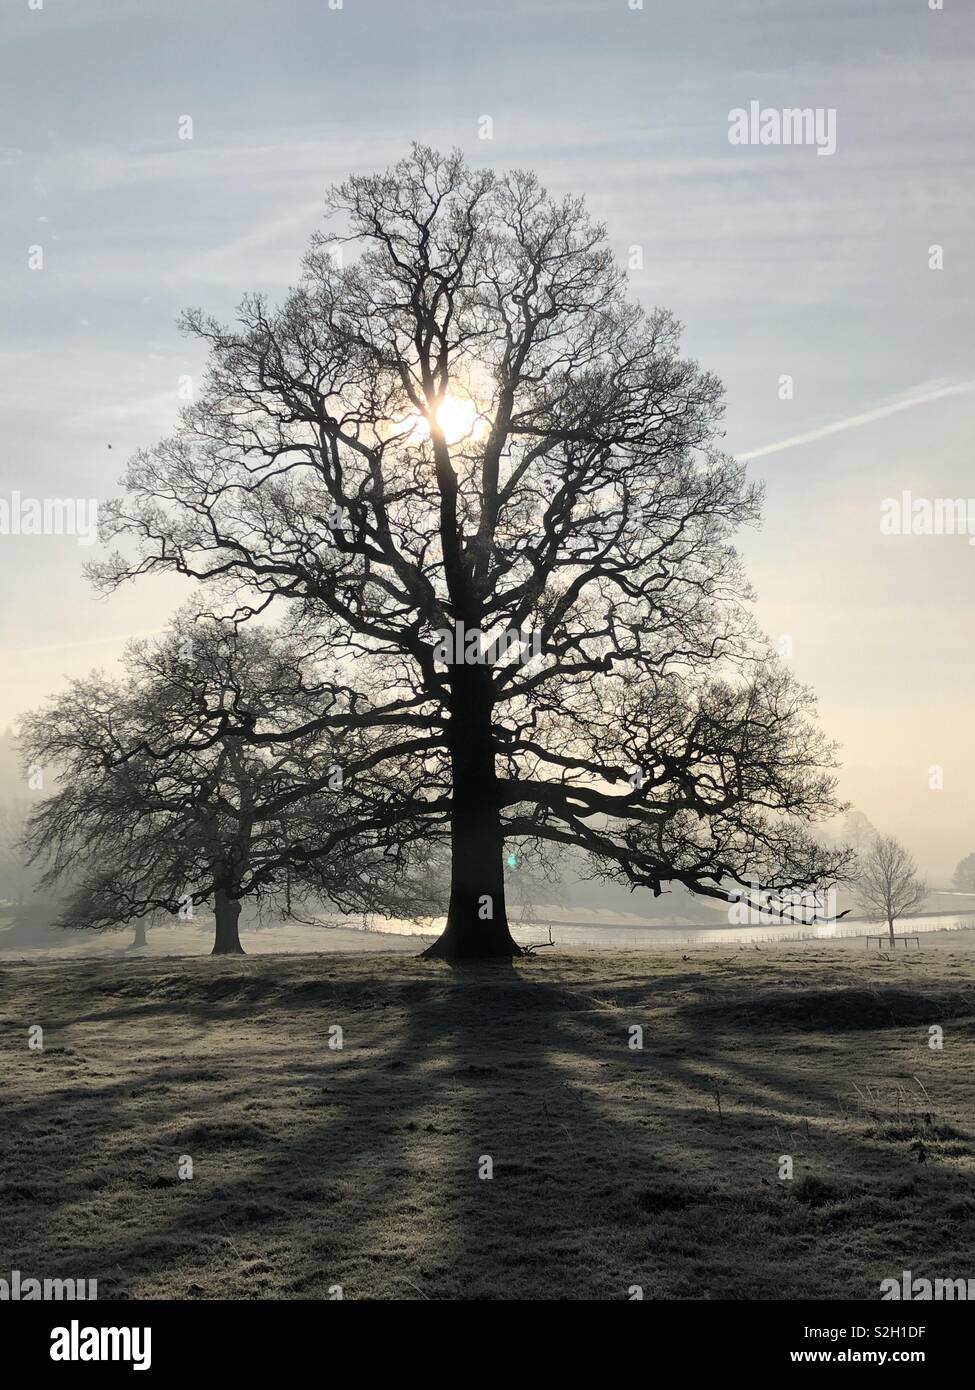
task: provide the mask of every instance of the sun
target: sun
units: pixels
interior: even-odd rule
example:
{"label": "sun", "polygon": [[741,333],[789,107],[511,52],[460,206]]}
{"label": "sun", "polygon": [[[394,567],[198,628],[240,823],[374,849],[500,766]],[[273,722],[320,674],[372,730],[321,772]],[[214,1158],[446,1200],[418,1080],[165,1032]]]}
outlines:
{"label": "sun", "polygon": [[[436,419],[448,446],[483,439],[488,431],[488,422],[473,397],[447,394],[436,411]],[[429,421],[417,413],[412,413],[404,422],[407,426],[409,434],[429,438],[431,431]]]}
{"label": "sun", "polygon": [[[475,442],[484,439],[489,432],[490,421],[473,395],[463,395],[448,393],[435,412],[437,422],[448,446],[466,442]],[[416,410],[397,420],[394,427],[400,437],[429,439],[431,432],[430,421]]]}
{"label": "sun", "polygon": [[448,445],[456,444],[467,438],[476,436],[480,419],[476,404],[472,399],[453,396],[448,394],[436,411],[436,419]]}

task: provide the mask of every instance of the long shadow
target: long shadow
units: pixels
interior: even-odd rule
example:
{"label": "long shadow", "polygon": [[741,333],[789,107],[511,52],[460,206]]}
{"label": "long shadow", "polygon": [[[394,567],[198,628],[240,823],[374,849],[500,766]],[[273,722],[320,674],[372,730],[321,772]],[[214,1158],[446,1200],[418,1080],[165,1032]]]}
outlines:
{"label": "long shadow", "polygon": [[[369,1075],[355,1057],[356,1003],[343,1007],[341,988],[331,991],[332,1001],[323,1004],[320,990],[287,1002],[289,1019],[320,1015],[322,1023],[345,1020],[348,1037],[343,1053],[330,1054],[322,1042],[323,1060],[317,1067],[301,1061],[295,1069],[214,1088],[221,1115],[234,1108],[236,1102],[259,1095],[263,1110],[273,1112],[273,1090],[318,1086],[303,1102],[301,1127],[282,1142],[263,1145],[256,1163],[244,1156],[245,1171],[233,1172],[234,1152],[208,1150],[206,1132],[195,1122],[187,1123],[187,1148],[195,1130],[198,1177],[191,1182],[160,1181],[159,1201],[150,1218],[132,1232],[105,1230],[85,1249],[62,1249],[62,1263],[97,1264],[108,1294],[126,1292],[107,1276],[120,1269],[130,1282],[167,1253],[177,1262],[198,1250],[201,1235],[225,1241],[238,1253],[245,1237],[256,1237],[256,1256],[270,1239],[309,1235],[316,1211],[326,1218],[329,1204],[336,1200],[353,1209],[343,1215],[343,1227],[353,1226],[360,1239],[376,1215],[390,1205],[411,1175],[397,1160],[414,1113],[426,1091],[413,1066],[430,1039],[424,996],[436,983],[413,982],[414,1007],[404,1031],[378,1037],[384,1051],[375,1050]],[[117,1138],[118,1108],[132,1082],[127,1080],[83,1091],[90,1118],[86,1140],[98,1163]],[[68,1085],[6,1112],[9,1123],[29,1126],[52,1109],[78,1105],[77,1092]],[[144,1093],[155,1084],[178,1084],[151,1114],[159,1128],[180,1109],[179,1072],[159,1067],[139,1087]],[[357,1253],[338,1241],[323,1241],[320,1287],[342,1282],[343,1270]],[[240,1006],[209,1005],[209,1018],[229,1019],[241,1016]],[[166,1156],[146,1145],[141,1158],[145,1167],[159,1166]],[[126,1016],[158,1016],[159,1006],[134,1005]],[[93,1015],[98,1022],[117,1016],[115,1009]],[[179,1013],[176,1002],[163,1006],[163,1012]],[[168,1157],[169,1172],[175,1173],[175,1152]],[[282,1206],[281,1193],[292,1202]]]}
{"label": "long shadow", "polygon": [[[651,1260],[651,1281],[660,1274],[681,1296],[717,1296],[711,1274],[720,1279],[724,1296],[736,1296],[735,1270],[741,1263],[743,1231],[760,1238],[777,1225],[786,1243],[798,1233],[824,1243],[837,1228],[841,1246],[862,1219],[892,1222],[890,1247],[897,1248],[900,1213],[889,1201],[891,1191],[909,1191],[920,1181],[916,1150],[887,1148],[838,1126],[850,1113],[834,1082],[822,1082],[776,1056],[763,1066],[735,1055],[744,1040],[689,1027],[677,1056],[672,1044],[655,1048],[651,1028],[642,1054],[626,1049],[626,1012],[600,1026],[600,1016],[571,1007],[571,991],[539,981],[522,981],[520,1006],[541,1021],[518,1063],[533,1068],[532,1088],[498,1087],[511,1025],[461,1034],[457,1048],[476,1094],[473,1129],[485,1149],[501,1152],[490,1184],[464,1208],[465,1222],[455,1241],[456,1252],[482,1251],[510,1269],[510,1281],[495,1282],[494,1297],[514,1297],[520,1282],[529,1296],[571,1296],[560,1261],[585,1248],[615,1243],[621,1255],[616,1269],[595,1270],[577,1296],[624,1296],[629,1283],[641,1284],[640,1240],[631,1236],[642,1228],[646,1248],[664,1225],[669,1249],[695,1245],[701,1255],[696,1288]],[[793,1190],[775,1182],[779,1123],[796,1125],[805,1116],[808,1129],[788,1138],[794,1155],[809,1171]],[[966,1175],[949,1169],[931,1144],[923,1177],[928,1186],[964,1194]],[[598,1100],[614,1080],[633,1105],[613,1105],[610,1116]],[[744,1177],[739,1162],[730,1182],[720,1179],[741,1143],[747,1146]],[[654,1127],[640,1124],[640,1092],[649,1085]],[[682,1144],[663,1150],[660,1133],[670,1124],[681,1129]],[[718,1092],[732,1087],[732,1114],[721,1112]],[[765,1174],[755,1165],[755,1141],[765,1145]],[[590,1228],[565,1218],[574,1208],[585,1212]],[[819,1297],[843,1296],[828,1286],[807,1291]],[[479,1296],[490,1296],[489,1280],[475,1280]],[[689,1113],[687,1094],[701,1101],[700,1114]],[[927,1247],[915,1231],[915,1254]],[[760,1245],[753,1247],[755,1265],[761,1263]],[[862,1287],[851,1296],[876,1296]]]}
{"label": "long shadow", "polygon": [[[767,1180],[779,1148],[776,1126],[808,1114],[838,1122],[847,1111],[834,1091],[778,1055],[784,1038],[776,1032],[765,1064],[737,1054],[762,1028],[724,1033],[709,1007],[671,1005],[681,989],[701,982],[697,971],[641,984],[567,984],[549,979],[550,961],[449,970],[435,962],[396,989],[382,973],[291,989],[262,1009],[262,1025],[295,1030],[293,1058],[268,1060],[257,1078],[229,1053],[217,1054],[213,1116],[181,1113],[179,1083],[199,1081],[199,1067],[156,1067],[140,1088],[171,1087],[146,1113],[126,1103],[132,1079],[84,1089],[86,1142],[96,1165],[117,1148],[119,1110],[128,1124],[186,1125],[171,1137],[195,1146],[198,1175],[192,1182],[162,1181],[162,1165],[174,1170],[176,1155],[142,1137],[136,1160],[160,1189],[150,1217],[82,1233],[85,1244],[58,1243],[60,1267],[96,1272],[108,1297],[171,1280],[184,1295],[206,1294],[214,1276],[236,1296],[260,1296],[263,1281],[283,1296],[321,1296],[340,1283],[348,1296],[463,1298],[625,1297],[630,1285],[646,1285],[647,1295],[701,1297],[766,1283],[757,1247],[741,1267],[743,1240],[834,1240],[830,1225],[846,1198],[843,1183],[802,1203]],[[90,1022],[180,1014],[227,1023],[253,1016],[253,1000],[155,1001],[138,997],[126,1008],[91,1012]],[[835,1132],[827,1145],[799,1137],[813,1158],[846,1175],[877,1170],[878,1146],[852,1133]],[[53,1105],[79,1108],[77,1087],[66,1086],[5,1111],[6,1123],[38,1126]],[[889,1187],[918,1182],[915,1155],[893,1149],[884,1156]],[[324,1030],[336,1021],[347,1028],[343,1052],[327,1053]],[[954,1181],[934,1152],[923,1171],[926,1184]],[[238,1146],[232,1136],[239,1108],[259,1122]],[[645,1024],[643,1052],[628,1048],[629,1025]],[[276,1133],[278,1109],[298,1089],[284,1132]],[[306,1059],[310,1027],[321,1041],[321,1062]],[[403,1008],[388,1025],[381,1016],[389,999]],[[727,1112],[719,1113],[716,1095],[724,1085]],[[672,1011],[657,1024],[661,998]],[[839,1243],[851,1236],[840,1218]]]}

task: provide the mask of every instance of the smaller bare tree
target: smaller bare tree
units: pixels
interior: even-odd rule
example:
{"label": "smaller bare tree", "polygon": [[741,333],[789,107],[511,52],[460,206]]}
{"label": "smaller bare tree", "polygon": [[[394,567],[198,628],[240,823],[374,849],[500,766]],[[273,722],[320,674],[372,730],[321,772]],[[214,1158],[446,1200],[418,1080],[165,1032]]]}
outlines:
{"label": "smaller bare tree", "polygon": [[[240,629],[182,615],[163,640],[130,644],[125,655],[126,677],[113,681],[96,671],[22,720],[21,747],[24,761],[58,769],[59,789],[33,809],[24,835],[30,862],[43,866],[42,887],[71,886],[57,925],[102,930],[192,908],[212,900],[215,920],[214,955],[243,954],[237,927],[244,899],[282,902],[289,916],[304,897],[327,900],[339,908],[386,912],[400,895],[389,891],[410,865],[420,873],[418,834],[401,806],[411,794],[405,765],[395,778],[392,759],[384,759],[380,775],[372,771],[383,731],[322,733],[308,710],[319,687],[305,688],[313,664],[296,641],[266,628]],[[400,810],[398,821],[385,810],[389,801]],[[133,947],[146,944],[138,929]]]}
{"label": "smaller bare tree", "polygon": [[891,947],[895,942],[894,924],[896,920],[920,906],[927,894],[927,885],[917,877],[917,865],[905,847],[892,836],[878,836],[859,857],[855,891],[862,907],[873,920],[887,922]]}

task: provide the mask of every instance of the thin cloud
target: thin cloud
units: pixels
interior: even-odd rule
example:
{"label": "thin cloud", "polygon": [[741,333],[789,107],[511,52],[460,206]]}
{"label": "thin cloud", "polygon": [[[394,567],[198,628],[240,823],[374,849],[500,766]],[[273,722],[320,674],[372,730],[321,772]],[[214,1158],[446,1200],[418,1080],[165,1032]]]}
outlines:
{"label": "thin cloud", "polygon": [[936,401],[943,398],[972,391],[975,387],[975,381],[954,384],[939,382],[926,383],[915,388],[910,392],[875,407],[771,444],[736,455],[738,461],[747,461],[803,445],[846,430],[869,424],[899,412]]}
{"label": "thin cloud", "polygon": [[0,656],[6,657],[27,655],[46,652],[53,652],[74,649],[84,649],[98,646],[121,645],[131,641],[157,636],[165,632],[166,628],[159,628],[143,632],[90,638],[18,648],[11,648],[0,651]]}

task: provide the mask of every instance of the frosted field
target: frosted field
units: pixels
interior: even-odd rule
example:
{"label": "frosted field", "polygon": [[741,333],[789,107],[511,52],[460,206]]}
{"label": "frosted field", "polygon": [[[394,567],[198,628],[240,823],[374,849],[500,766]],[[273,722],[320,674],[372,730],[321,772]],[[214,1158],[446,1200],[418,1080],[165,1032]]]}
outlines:
{"label": "frosted field", "polygon": [[[99,1297],[322,1298],[337,1284],[348,1298],[624,1298],[635,1283],[651,1298],[877,1298],[882,1278],[975,1271],[975,965],[958,932],[887,959],[855,942],[796,947],[569,953],[550,950],[511,965],[458,969],[409,957],[415,942],[394,953],[268,954],[284,937],[271,931],[247,939],[247,958],[155,957],[116,955],[0,965],[0,1069],[5,1135],[0,1183],[0,1265],[32,1275],[98,1278]],[[43,1027],[44,1052],[28,1050],[28,1028]],[[930,1026],[944,1028],[943,1051],[928,1048]],[[634,1024],[644,1029],[642,1051],[627,1046]],[[779,1180],[781,1156],[793,1158],[793,1179]],[[194,1176],[180,1180],[179,1161],[189,1156]],[[340,1026],[343,1049],[328,1047]],[[494,1176],[478,1177],[488,1156]]]}

